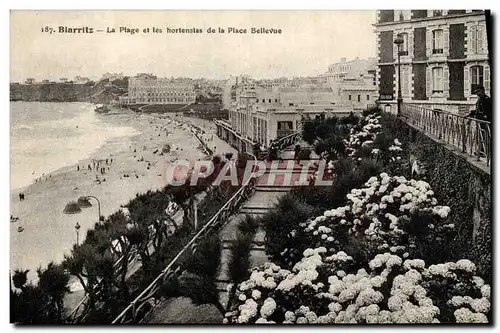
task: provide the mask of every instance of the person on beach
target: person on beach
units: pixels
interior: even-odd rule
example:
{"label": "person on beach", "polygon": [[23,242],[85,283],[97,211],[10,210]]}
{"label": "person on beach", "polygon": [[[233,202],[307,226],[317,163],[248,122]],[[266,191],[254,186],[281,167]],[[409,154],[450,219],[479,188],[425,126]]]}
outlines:
{"label": "person on beach", "polygon": [[80,168],[78,164],[77,167],[77,171],[80,171]]}

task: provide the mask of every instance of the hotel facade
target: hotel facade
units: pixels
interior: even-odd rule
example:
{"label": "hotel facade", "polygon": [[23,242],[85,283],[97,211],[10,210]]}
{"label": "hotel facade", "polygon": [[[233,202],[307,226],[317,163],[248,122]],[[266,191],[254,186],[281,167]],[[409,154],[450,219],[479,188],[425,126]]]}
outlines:
{"label": "hotel facade", "polygon": [[289,86],[275,87],[268,89],[259,85],[254,80],[247,78],[239,78],[238,83],[232,86],[235,97],[229,110],[229,121],[216,121],[218,136],[231,144],[241,151],[251,152],[254,144],[258,143],[265,148],[269,147],[271,141],[294,133],[301,129],[302,119],[307,118],[313,118],[323,114],[327,117],[336,116],[347,116],[351,111],[355,111],[352,104],[339,104],[339,97],[337,92],[330,87],[316,84],[305,85],[298,87]]}
{"label": "hotel facade", "polygon": [[183,82],[176,82],[175,80],[164,78],[158,78],[155,76],[148,74],[140,74],[135,77],[128,78],[128,96],[124,96],[120,97],[120,104],[187,104],[194,103],[196,99],[195,88],[193,84],[187,84]]}
{"label": "hotel facade", "polygon": [[398,35],[404,40],[400,47],[401,87],[403,102],[414,104],[431,109],[436,109],[463,114],[473,109],[477,97],[472,93],[475,86],[484,86],[487,95],[490,95],[491,84],[488,45],[488,35],[485,11],[481,10],[378,10],[377,15],[376,31],[377,37],[377,76],[379,91],[379,103],[388,106],[395,106],[397,97],[398,77],[398,48],[394,41]]}

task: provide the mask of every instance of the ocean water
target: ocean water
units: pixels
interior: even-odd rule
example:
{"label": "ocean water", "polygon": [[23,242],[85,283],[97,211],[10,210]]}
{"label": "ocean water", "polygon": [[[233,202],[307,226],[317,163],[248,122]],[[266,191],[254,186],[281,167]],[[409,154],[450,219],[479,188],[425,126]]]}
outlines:
{"label": "ocean water", "polygon": [[32,183],[43,174],[47,174],[63,167],[72,165],[88,157],[108,140],[120,137],[140,134],[133,127],[117,127],[105,122],[94,112],[94,105],[87,103],[57,103],[35,102],[10,102],[10,188],[15,189],[23,187]]}

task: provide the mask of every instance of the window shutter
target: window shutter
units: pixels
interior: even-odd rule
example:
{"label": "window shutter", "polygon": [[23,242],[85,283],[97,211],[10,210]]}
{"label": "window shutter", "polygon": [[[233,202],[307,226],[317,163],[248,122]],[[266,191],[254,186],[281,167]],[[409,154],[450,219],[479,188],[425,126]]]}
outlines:
{"label": "window shutter", "polygon": [[443,54],[446,56],[448,56],[449,48],[449,27],[444,27],[443,32]]}
{"label": "window shutter", "polygon": [[467,32],[466,49],[467,49],[466,56],[468,55],[472,55],[473,54],[472,47],[472,26],[470,26],[467,28]]}
{"label": "window shutter", "polygon": [[[393,43],[393,58],[396,63],[397,61],[398,51],[398,47],[397,45]],[[392,43],[397,37],[397,35],[401,32],[395,30],[393,34],[393,39]]]}
{"label": "window shutter", "polygon": [[490,88],[490,68],[487,64],[485,67],[484,65],[484,85],[485,91],[489,92]]}
{"label": "window shutter", "polygon": [[476,34],[477,42],[477,54],[484,54],[484,41],[483,43],[484,37],[484,30],[482,25],[477,25],[477,36]]}
{"label": "window shutter", "polygon": [[472,26],[471,29],[471,53],[474,54],[478,54],[479,50],[480,51],[477,46],[477,26]]}
{"label": "window shutter", "polygon": [[467,99],[468,96],[470,96],[470,71],[468,66],[464,66],[464,95]]}
{"label": "window shutter", "polygon": [[408,55],[411,57],[413,57],[414,53],[413,46],[414,48],[414,34],[412,29],[408,34]]}
{"label": "window shutter", "polygon": [[488,30],[486,29],[486,25],[483,25],[483,52],[484,54],[488,54]]}
{"label": "window shutter", "polygon": [[447,65],[446,65],[444,66],[443,67],[443,87],[444,95],[445,97],[449,97],[449,91],[450,93],[449,84],[449,69]]}
{"label": "window shutter", "polygon": [[429,98],[431,95],[431,86],[432,80],[431,73],[431,69],[432,68],[428,67],[426,69],[426,96]]}
{"label": "window shutter", "polygon": [[427,57],[431,56],[432,52],[432,32],[431,27],[428,27],[426,30],[426,53]]}

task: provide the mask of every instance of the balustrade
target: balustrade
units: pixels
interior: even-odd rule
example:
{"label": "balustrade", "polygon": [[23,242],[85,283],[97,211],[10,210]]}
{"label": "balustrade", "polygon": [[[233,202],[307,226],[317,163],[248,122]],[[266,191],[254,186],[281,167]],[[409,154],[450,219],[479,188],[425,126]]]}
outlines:
{"label": "balustrade", "polygon": [[435,137],[443,142],[459,148],[462,152],[471,156],[475,156],[479,162],[484,159],[488,166],[491,160],[492,137],[491,126],[490,122],[458,115],[443,111],[427,109],[419,106],[406,103],[402,105],[401,116],[405,118],[408,123]]}

